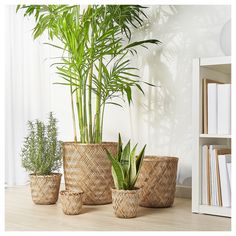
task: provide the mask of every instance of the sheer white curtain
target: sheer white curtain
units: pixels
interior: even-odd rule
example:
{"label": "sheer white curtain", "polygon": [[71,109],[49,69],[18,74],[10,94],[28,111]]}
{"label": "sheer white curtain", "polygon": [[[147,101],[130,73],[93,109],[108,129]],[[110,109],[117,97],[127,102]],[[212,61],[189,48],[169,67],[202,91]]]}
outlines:
{"label": "sheer white curtain", "polygon": [[5,117],[6,122],[5,127],[5,181],[7,186],[25,184],[28,179],[27,174],[21,166],[21,160],[20,153],[23,139],[27,132],[27,121],[36,119],[36,118],[44,120],[51,108],[51,95],[50,91],[51,83],[50,79],[52,71],[49,68],[50,61],[44,59],[50,57],[52,53],[51,49],[42,44],[43,39],[35,41],[34,42],[31,34],[34,26],[34,19],[24,19],[22,12],[16,13],[16,6],[6,6],[5,10],[6,24],[5,40],[6,54],[6,73],[5,77],[6,91]]}

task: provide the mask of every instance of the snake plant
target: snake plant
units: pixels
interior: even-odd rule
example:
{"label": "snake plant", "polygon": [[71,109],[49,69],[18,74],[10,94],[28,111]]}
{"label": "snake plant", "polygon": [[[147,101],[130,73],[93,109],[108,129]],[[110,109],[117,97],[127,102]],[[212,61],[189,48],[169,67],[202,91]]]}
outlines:
{"label": "snake plant", "polygon": [[137,74],[137,68],[130,66],[130,54],[137,53],[136,46],[141,46],[147,48],[146,44],[159,44],[161,41],[154,39],[149,39],[131,43],[132,35],[132,28],[137,28],[143,26],[144,18],[147,17],[144,11],[145,7],[137,5],[88,5],[85,9],[78,5],[18,5],[17,11],[21,9],[26,17],[33,16],[35,20],[35,26],[33,30],[33,35],[34,39],[40,37],[44,32],[48,33],[49,42],[47,44],[56,48],[62,52],[62,56],[59,60],[52,64],[56,67],[58,76],[64,81],[56,83],[69,87],[73,122],[74,140],[77,143],[77,130],[79,127],[80,142],[85,143],[98,143],[102,142],[102,136],[105,108],[107,104],[122,106],[117,98],[121,98],[121,101],[127,100],[130,104],[132,100],[132,91],[134,87],[144,93],[141,85],[142,81]]}
{"label": "snake plant", "polygon": [[106,150],[108,159],[111,161],[112,165],[112,174],[115,186],[116,189],[125,190],[130,190],[134,189],[135,184],[141,169],[142,163],[144,156],[146,145],[145,145],[141,151],[138,156],[135,155],[137,144],[131,149],[130,143],[130,139],[128,142],[125,146],[123,149],[123,147],[121,137],[119,133],[118,146],[118,150],[117,155],[113,156],[111,154],[108,150]]}

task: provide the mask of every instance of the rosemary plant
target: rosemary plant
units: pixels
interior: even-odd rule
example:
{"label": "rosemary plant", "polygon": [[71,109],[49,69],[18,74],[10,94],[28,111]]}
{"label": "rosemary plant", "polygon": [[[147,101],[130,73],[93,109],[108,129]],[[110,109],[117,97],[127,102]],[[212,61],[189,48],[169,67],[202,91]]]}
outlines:
{"label": "rosemary plant", "polygon": [[38,120],[34,122],[28,120],[28,127],[29,133],[24,142],[21,154],[22,160],[22,166],[29,172],[33,174],[40,175],[47,175],[52,173],[58,171],[61,166],[61,156],[62,158],[61,143],[57,139],[57,134],[56,119],[54,118],[52,113],[50,113],[47,126],[42,122]]}
{"label": "rosemary plant", "polygon": [[[35,40],[46,31],[52,43],[46,43],[63,51],[62,56],[60,61],[52,64],[57,67],[57,74],[65,80],[57,84],[69,86],[73,120],[74,142],[78,142],[77,133],[77,128],[79,128],[80,142],[85,143],[98,143],[102,142],[102,136],[105,105],[110,104],[121,106],[121,104],[116,98],[127,99],[129,103],[132,101],[132,88],[135,87],[143,93],[141,85],[142,82],[137,74],[137,68],[130,66],[129,54],[137,53],[136,48],[138,46],[146,47],[146,44],[159,44],[160,40],[152,39],[129,43],[132,37],[132,27],[138,28],[143,25],[143,21],[146,16],[144,12],[145,7],[137,5],[90,5],[84,9],[77,5],[70,6],[66,5],[18,5],[17,10],[21,9],[25,11],[24,16],[34,16],[36,23],[33,34]],[[55,38],[62,43],[59,45],[55,45]]]}

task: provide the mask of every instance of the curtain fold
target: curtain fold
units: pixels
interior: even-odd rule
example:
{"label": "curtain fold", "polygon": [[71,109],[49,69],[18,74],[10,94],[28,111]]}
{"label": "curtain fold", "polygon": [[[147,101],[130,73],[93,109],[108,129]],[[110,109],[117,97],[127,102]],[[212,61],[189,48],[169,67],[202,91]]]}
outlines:
{"label": "curtain fold", "polygon": [[9,186],[26,184],[28,180],[28,175],[22,167],[20,154],[23,141],[27,133],[27,121],[37,119],[45,120],[50,110],[51,106],[50,86],[51,86],[49,67],[49,62],[44,59],[50,57],[51,53],[50,49],[44,47],[40,40],[33,41],[32,34],[31,35],[34,24],[33,19],[24,18],[22,12],[16,13],[16,6],[10,5],[12,6],[6,6],[5,13],[6,22],[5,43],[6,51],[5,66],[6,70],[5,77],[5,158],[5,184]]}

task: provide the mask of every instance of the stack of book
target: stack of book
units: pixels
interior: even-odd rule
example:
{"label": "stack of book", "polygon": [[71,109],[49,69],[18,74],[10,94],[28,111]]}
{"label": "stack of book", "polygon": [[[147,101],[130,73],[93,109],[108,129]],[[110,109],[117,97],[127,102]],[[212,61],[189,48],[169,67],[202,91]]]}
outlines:
{"label": "stack of book", "polygon": [[224,84],[213,80],[207,79],[203,79],[203,133],[208,134],[219,134],[223,135],[227,134],[231,134],[231,84]]}
{"label": "stack of book", "polygon": [[223,145],[202,145],[201,166],[201,182],[202,204],[207,205],[220,206],[227,207],[231,207],[231,150]]}

